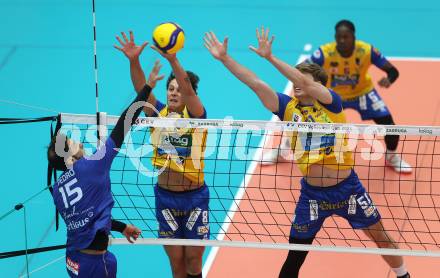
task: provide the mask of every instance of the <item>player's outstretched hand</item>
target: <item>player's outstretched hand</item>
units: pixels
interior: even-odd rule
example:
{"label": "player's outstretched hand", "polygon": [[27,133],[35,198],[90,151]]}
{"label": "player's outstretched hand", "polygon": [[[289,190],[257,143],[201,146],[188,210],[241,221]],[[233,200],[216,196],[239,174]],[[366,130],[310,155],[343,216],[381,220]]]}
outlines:
{"label": "player's outstretched hand", "polygon": [[217,38],[214,32],[210,31],[210,32],[205,33],[204,40],[204,45],[215,59],[222,61],[227,55],[228,39],[226,36],[222,44]]}
{"label": "player's outstretched hand", "polygon": [[132,31],[129,31],[129,34],[130,38],[128,39],[125,33],[126,32],[121,32],[122,39],[118,36],[116,36],[116,38],[120,44],[120,46],[119,46],[115,44],[114,47],[120,51],[125,54],[125,55],[129,60],[138,59],[140,55],[144,49],[148,44],[148,42],[145,42],[141,45],[136,45],[134,41],[134,36]]}
{"label": "player's outstretched hand", "polygon": [[389,88],[391,85],[391,83],[387,77],[383,77],[378,83],[379,86],[383,88]]}
{"label": "player's outstretched hand", "polygon": [[164,78],[164,75],[159,75],[159,72],[162,66],[159,60],[156,60],[152,70],[151,71],[148,78],[147,84],[153,89],[156,85],[156,83]]}
{"label": "player's outstretched hand", "polygon": [[124,228],[123,234],[130,243],[134,243],[137,239],[141,233],[141,230],[138,228],[132,225],[128,224],[125,229]]}
{"label": "player's outstretched hand", "polygon": [[261,29],[261,34],[258,28],[256,30],[256,34],[258,41],[258,48],[252,47],[254,46],[249,46],[249,48],[260,56],[267,59],[272,55],[272,44],[274,40],[274,36],[273,35],[269,41],[269,28],[265,29],[263,26]]}
{"label": "player's outstretched hand", "polygon": [[177,59],[176,53],[172,54],[169,54],[164,52],[158,48],[154,45],[151,45],[150,48],[151,48],[157,52],[163,57],[169,61],[170,62]]}

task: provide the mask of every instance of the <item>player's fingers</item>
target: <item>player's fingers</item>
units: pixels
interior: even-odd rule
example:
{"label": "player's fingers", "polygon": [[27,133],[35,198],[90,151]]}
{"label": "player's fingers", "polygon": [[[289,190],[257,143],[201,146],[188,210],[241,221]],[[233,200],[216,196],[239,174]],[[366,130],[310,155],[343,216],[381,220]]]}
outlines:
{"label": "player's fingers", "polygon": [[148,44],[148,42],[144,42],[141,46],[141,51],[143,51],[143,50]]}
{"label": "player's fingers", "polygon": [[275,37],[273,34],[270,41],[270,45],[272,45],[273,41],[274,41]]}
{"label": "player's fingers", "polygon": [[223,43],[225,49],[227,49],[228,45],[228,42],[229,38],[227,37],[225,37]]}
{"label": "player's fingers", "polygon": [[256,35],[259,42],[260,39],[260,35],[259,30],[260,29],[256,28]]}
{"label": "player's fingers", "polygon": [[262,26],[261,29],[261,34],[260,38],[264,40],[265,38],[264,26]]}
{"label": "player's fingers", "polygon": [[210,42],[209,41],[208,35],[206,33],[204,37],[203,36],[203,41],[206,43]]}
{"label": "player's fingers", "polygon": [[209,40],[210,39],[205,37],[204,39],[204,43],[207,47],[209,50],[212,46],[211,41]]}
{"label": "player's fingers", "polygon": [[125,33],[126,32],[121,32],[121,34],[123,37],[126,43],[130,42],[129,41]]}
{"label": "player's fingers", "polygon": [[210,31],[210,32],[212,36],[215,41],[219,41],[214,32],[212,31]]}
{"label": "player's fingers", "polygon": [[210,43],[211,41],[211,37],[210,39],[209,33],[205,33],[204,37],[203,38],[205,43]]}
{"label": "player's fingers", "polygon": [[208,31],[208,35],[211,40],[215,39],[214,38],[212,32],[213,31]]}
{"label": "player's fingers", "polygon": [[133,236],[134,240],[137,240],[140,234],[140,232],[135,232]]}
{"label": "player's fingers", "polygon": [[210,41],[211,45],[214,45],[218,43],[218,41],[212,31],[209,32]]}
{"label": "player's fingers", "polygon": [[117,37],[116,35],[116,38],[121,45],[124,46],[125,44],[118,35]]}
{"label": "player's fingers", "polygon": [[156,51],[160,54],[163,54],[162,51],[155,46],[153,45],[152,45],[149,47]]}
{"label": "player's fingers", "polygon": [[122,51],[124,50],[120,47],[116,45],[114,45],[114,48],[119,49],[117,50]]}
{"label": "player's fingers", "polygon": [[203,44],[207,44],[206,43],[208,40],[206,34],[205,34],[202,39],[203,40]]}
{"label": "player's fingers", "polygon": [[164,79],[165,75],[161,75],[157,77],[156,80],[158,81]]}
{"label": "player's fingers", "polygon": [[129,30],[130,40],[130,42],[134,42],[134,35],[132,30]]}
{"label": "player's fingers", "polygon": [[206,31],[205,36],[207,39],[207,41],[211,42],[212,40],[212,38],[209,32],[207,32]]}
{"label": "player's fingers", "polygon": [[258,52],[256,48],[252,46],[249,46],[249,49],[254,52],[258,54]]}
{"label": "player's fingers", "polygon": [[157,77],[158,73],[160,69],[159,65],[156,64],[153,66],[152,73],[153,74]]}
{"label": "player's fingers", "polygon": [[269,28],[266,28],[265,39],[266,40],[268,40],[269,30]]}

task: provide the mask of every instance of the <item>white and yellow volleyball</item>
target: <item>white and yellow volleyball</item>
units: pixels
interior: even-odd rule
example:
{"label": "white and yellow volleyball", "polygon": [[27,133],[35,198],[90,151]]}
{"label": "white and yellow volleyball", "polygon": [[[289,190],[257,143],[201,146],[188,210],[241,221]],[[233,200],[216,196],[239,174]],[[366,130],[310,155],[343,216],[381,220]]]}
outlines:
{"label": "white and yellow volleyball", "polygon": [[177,52],[183,48],[185,39],[184,32],[182,28],[178,24],[171,22],[167,22],[159,25],[154,29],[153,34],[153,41],[156,47],[160,49],[163,53],[173,54]]}

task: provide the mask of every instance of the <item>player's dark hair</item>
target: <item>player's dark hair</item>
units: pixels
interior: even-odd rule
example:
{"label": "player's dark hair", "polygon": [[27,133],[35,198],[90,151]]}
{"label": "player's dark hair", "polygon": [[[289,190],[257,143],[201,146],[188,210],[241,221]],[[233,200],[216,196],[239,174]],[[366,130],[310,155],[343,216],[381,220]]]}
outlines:
{"label": "player's dark hair", "polygon": [[[190,71],[186,71],[187,74],[193,89],[197,94],[197,92],[198,85],[200,78],[196,74]],[[167,80],[166,85],[166,89],[168,89],[169,85],[172,80],[176,78],[173,72],[171,72]]]}
{"label": "player's dark hair", "polygon": [[51,139],[51,141],[48,147],[47,154],[47,158],[50,166],[55,169],[58,170],[63,171],[67,170],[67,168],[65,164],[64,158],[60,156],[56,153],[56,141],[59,140],[64,141],[64,151],[68,153],[69,149],[67,142],[68,137],[66,135],[59,133],[58,135],[54,135]]}
{"label": "player's dark hair", "polygon": [[325,86],[327,82],[328,77],[326,73],[323,68],[321,68],[318,64],[312,63],[308,63],[304,62],[299,64],[294,67],[300,71],[300,72],[304,73],[308,73],[312,75],[314,80],[319,82],[323,85]]}
{"label": "player's dark hair", "polygon": [[351,30],[354,35],[355,31],[355,27],[354,24],[350,21],[345,19],[338,21],[337,24],[335,26],[335,30],[337,33],[338,28],[342,26],[344,26]]}

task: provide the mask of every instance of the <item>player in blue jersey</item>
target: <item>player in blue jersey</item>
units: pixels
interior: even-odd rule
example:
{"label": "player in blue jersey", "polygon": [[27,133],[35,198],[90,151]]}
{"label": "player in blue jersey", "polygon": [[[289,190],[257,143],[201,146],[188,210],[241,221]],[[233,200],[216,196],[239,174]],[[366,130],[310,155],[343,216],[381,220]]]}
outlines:
{"label": "player in blue jersey", "polygon": [[[353,169],[354,159],[351,151],[337,150],[338,139],[335,134],[317,134],[316,140],[308,133],[301,133],[297,132],[292,134],[292,143],[291,147],[295,154],[295,161],[303,175],[301,182],[301,193],[295,210],[288,243],[299,244],[311,244],[327,217],[336,214],[346,219],[354,229],[362,229],[369,238],[376,243],[378,247],[397,249],[397,245],[389,235],[382,225],[380,214]],[[334,92],[324,86],[327,76],[321,67],[315,64],[302,64],[292,67],[279,59],[272,54],[272,47],[273,37],[269,40],[269,30],[262,28],[261,33],[257,29],[258,48],[250,47],[253,51],[268,61],[294,84],[294,95],[290,97],[276,92],[251,71],[234,60],[227,52],[227,38],[221,43],[212,32],[206,34],[204,39],[206,47],[215,59],[219,60],[233,75],[252,89],[267,109],[280,117],[283,121],[296,122],[346,123],[345,116],[342,106],[341,98]],[[280,272],[279,278],[293,278],[298,277],[300,268],[304,262],[308,252],[304,251],[289,251],[288,255]],[[385,255],[382,257],[395,272],[398,278],[410,278],[401,256],[389,256]],[[340,140],[346,144],[343,136]]]}
{"label": "player in blue jersey", "polygon": [[[133,102],[121,115],[111,134],[102,146],[91,156],[86,156],[82,144],[73,140],[58,132],[51,141],[47,152],[49,164],[56,169],[64,172],[54,186],[53,197],[55,205],[65,222],[67,229],[66,265],[69,277],[116,277],[117,264],[115,256],[107,250],[109,230],[115,230],[123,233],[130,242],[138,238],[140,230],[134,226],[125,224],[111,219],[111,212],[114,202],[111,191],[110,168],[113,160],[122,144],[126,134],[139,115],[152,89],[149,84],[145,84],[142,90]],[[157,80],[157,76],[152,76],[153,80]],[[155,67],[152,72],[158,72]]]}

